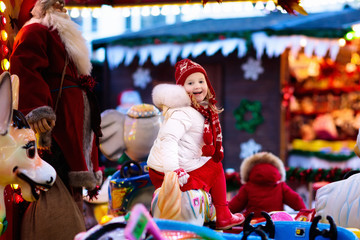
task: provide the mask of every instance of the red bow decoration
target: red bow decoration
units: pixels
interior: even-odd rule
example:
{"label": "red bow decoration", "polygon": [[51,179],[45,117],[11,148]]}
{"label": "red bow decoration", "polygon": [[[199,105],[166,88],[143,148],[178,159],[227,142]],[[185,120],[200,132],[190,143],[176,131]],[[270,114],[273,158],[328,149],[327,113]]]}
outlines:
{"label": "red bow decoration", "polygon": [[97,83],[94,79],[94,78],[89,75],[81,75],[79,78],[80,82],[80,86],[86,90],[88,90],[92,91]]}

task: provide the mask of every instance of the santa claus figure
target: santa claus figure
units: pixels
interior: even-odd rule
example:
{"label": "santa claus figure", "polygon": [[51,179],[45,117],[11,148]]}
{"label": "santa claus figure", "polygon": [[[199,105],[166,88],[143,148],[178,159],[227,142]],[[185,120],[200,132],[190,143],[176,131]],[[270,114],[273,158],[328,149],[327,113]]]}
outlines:
{"label": "santa claus figure", "polygon": [[[102,176],[98,166],[98,139],[101,135],[100,124],[100,116],[95,96],[92,90],[96,82],[90,77],[92,68],[86,43],[77,26],[69,17],[64,6],[64,0],[23,0],[17,23],[19,30],[14,43],[13,50],[10,60],[10,72],[19,76],[20,81],[19,102],[19,110],[25,115],[33,130],[38,134],[38,145],[42,150],[42,158],[47,161],[56,169],[58,176],[54,188],[42,195],[39,201],[30,206],[23,219],[21,239],[72,239],[77,232],[85,230],[82,215],[82,186],[91,191],[101,184]],[[78,218],[66,216],[67,209],[71,210],[73,216],[78,214]]]}

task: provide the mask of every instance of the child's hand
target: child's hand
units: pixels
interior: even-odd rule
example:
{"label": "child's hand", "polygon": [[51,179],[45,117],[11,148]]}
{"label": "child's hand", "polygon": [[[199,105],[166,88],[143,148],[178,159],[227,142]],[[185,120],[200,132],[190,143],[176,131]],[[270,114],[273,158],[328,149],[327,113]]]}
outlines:
{"label": "child's hand", "polygon": [[189,176],[185,170],[181,168],[178,169],[173,172],[177,173],[179,182],[179,184],[181,187],[187,183]]}

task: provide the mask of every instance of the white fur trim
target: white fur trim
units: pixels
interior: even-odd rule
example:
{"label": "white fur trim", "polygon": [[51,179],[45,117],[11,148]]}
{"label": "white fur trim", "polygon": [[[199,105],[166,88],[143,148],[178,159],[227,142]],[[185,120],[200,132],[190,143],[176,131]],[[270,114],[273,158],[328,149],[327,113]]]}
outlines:
{"label": "white fur trim", "polygon": [[91,160],[93,146],[93,142],[94,134],[91,128],[91,116],[89,102],[85,92],[83,90],[83,96],[84,110],[83,117],[84,115],[83,126],[83,154],[86,162],[87,168],[90,171],[94,170],[93,169],[93,164]]}
{"label": "white fur trim", "polygon": [[100,186],[102,182],[102,172],[100,171],[95,172],[85,171],[71,171],[73,172],[69,172],[68,177],[69,175],[69,184],[73,187],[84,187],[89,190],[94,190],[97,185]]}
{"label": "white fur trim", "polygon": [[243,161],[240,167],[240,171],[241,183],[244,184],[248,181],[249,175],[252,168],[256,165],[260,163],[268,163],[273,165],[278,169],[280,174],[281,174],[281,181],[285,181],[286,179],[286,173],[284,165],[281,159],[274,155],[274,154],[267,152],[259,152],[243,160]]}
{"label": "white fur trim", "polygon": [[81,32],[78,25],[70,19],[70,17],[65,13],[54,11],[53,7],[46,10],[45,15],[35,16],[27,22],[26,22],[24,26],[34,23],[38,23],[43,25],[51,29],[56,29],[64,45],[69,57],[74,63],[80,75],[91,75],[92,66],[90,60],[90,56],[86,41]]}
{"label": "white fur trim", "polygon": [[43,118],[49,119],[52,120],[56,120],[56,115],[53,109],[49,106],[43,106],[34,109],[26,115],[26,120],[31,124],[39,121]]}
{"label": "white fur trim", "polygon": [[158,107],[159,109],[163,109],[164,107],[171,108],[175,108],[189,106],[191,105],[191,101],[189,96],[186,92],[184,87],[179,85],[171,84],[160,84],[156,86],[155,86],[152,92],[152,97],[154,105]]}

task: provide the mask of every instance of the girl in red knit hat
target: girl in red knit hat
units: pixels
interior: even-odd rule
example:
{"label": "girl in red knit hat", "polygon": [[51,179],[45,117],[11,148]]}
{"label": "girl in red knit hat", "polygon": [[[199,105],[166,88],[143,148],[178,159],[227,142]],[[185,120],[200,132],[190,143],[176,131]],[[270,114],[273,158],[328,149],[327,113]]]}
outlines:
{"label": "girl in red knit hat", "polygon": [[284,211],[284,203],[295,210],[306,209],[306,205],[300,195],[294,191],[285,183],[286,173],[283,162],[276,156],[268,152],[259,152],[245,159],[242,163],[240,169],[240,176],[242,185],[238,193],[229,203],[230,210],[233,212],[242,212],[246,216],[252,212],[254,212],[254,218],[262,218],[261,211],[269,212],[276,211]]}
{"label": "girl in red knit hat", "polygon": [[185,59],[178,62],[175,66],[176,70],[175,73],[176,85],[170,84],[161,84],[156,86],[153,90],[153,101],[156,106],[163,110],[164,121],[148,157],[149,174],[152,182],[156,189],[160,187],[163,181],[164,173],[173,171],[177,173],[179,178],[179,183],[182,191],[194,189],[202,189],[210,193],[216,210],[216,225],[217,229],[227,229],[240,224],[245,220],[242,214],[232,214],[229,209],[226,198],[226,183],[223,168],[221,161],[223,158],[222,135],[218,114],[223,110],[216,107],[215,93],[207,76],[206,72],[202,66],[188,59]]}

